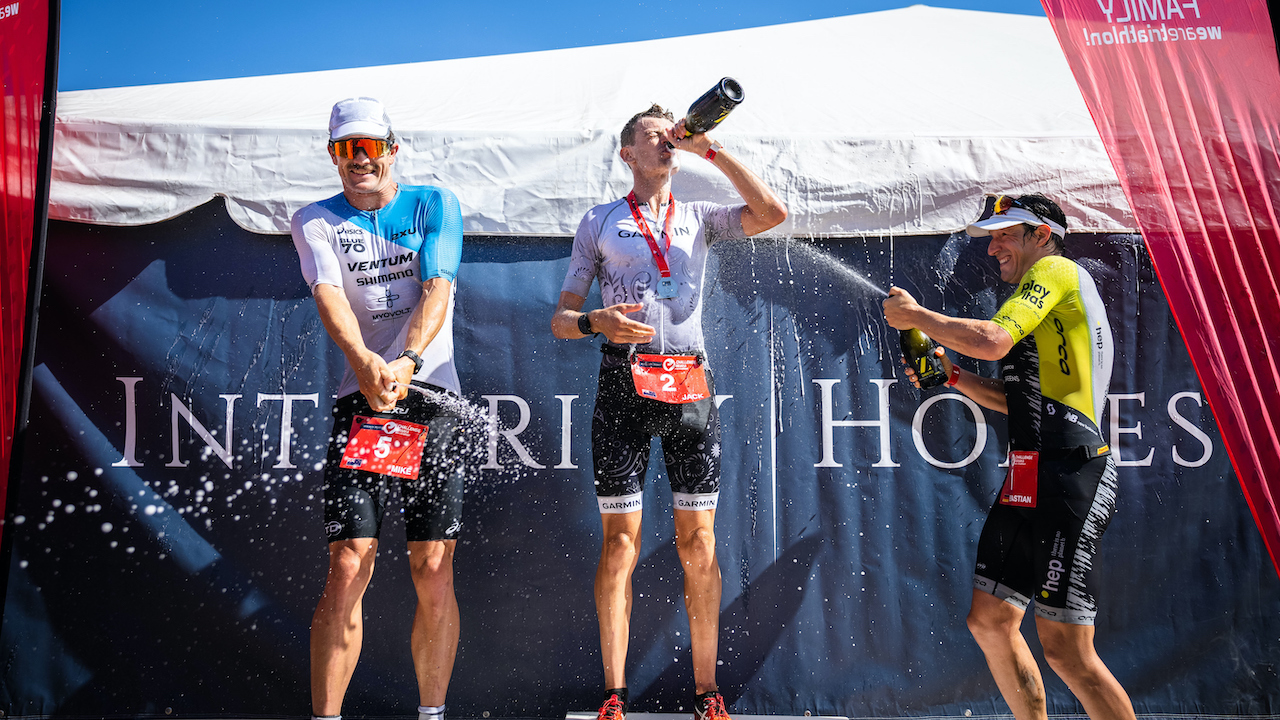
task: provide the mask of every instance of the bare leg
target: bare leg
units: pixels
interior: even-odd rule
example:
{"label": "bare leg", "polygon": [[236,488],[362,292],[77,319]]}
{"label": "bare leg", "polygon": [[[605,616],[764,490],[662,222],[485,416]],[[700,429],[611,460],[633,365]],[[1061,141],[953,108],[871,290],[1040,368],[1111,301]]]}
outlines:
{"label": "bare leg", "polygon": [[605,678],[605,687],[610,689],[626,687],[625,665],[629,639],[629,623],[632,605],[632,574],[637,564],[640,546],[641,511],[622,514],[602,514],[603,540],[600,559],[595,580],[595,597]]}
{"label": "bare leg", "polygon": [[410,557],[410,569],[418,600],[411,636],[411,647],[420,695],[420,704],[426,706],[439,706],[444,704],[458,646],[460,631],[459,611],[454,590],[452,563],[457,540],[440,541],[416,541],[407,543]]}
{"label": "bare leg", "polygon": [[718,627],[722,586],[722,579],[716,553],[714,530],[715,509],[698,511],[676,510],[674,514],[677,548],[684,573],[684,597],[690,624],[690,633],[696,694],[717,690],[716,667],[718,648]]}
{"label": "bare leg", "polygon": [[1078,625],[1056,622],[1037,617],[1036,624],[1048,664],[1061,677],[1081,703],[1091,720],[1134,720],[1135,714],[1128,695],[1097,654],[1093,642],[1095,628],[1091,625]]}
{"label": "bare leg", "polygon": [[360,538],[330,543],[330,561],[324,590],[316,608],[311,627],[311,673],[312,713],[319,716],[338,715],[360,653],[362,641],[362,599],[371,577],[378,543],[374,538]]}
{"label": "bare leg", "polygon": [[985,592],[974,590],[972,606],[967,620],[969,629],[983,651],[990,670],[1004,698],[1017,720],[1043,720],[1047,718],[1045,692],[1041,674],[1035,659],[1020,631],[1024,611]]}

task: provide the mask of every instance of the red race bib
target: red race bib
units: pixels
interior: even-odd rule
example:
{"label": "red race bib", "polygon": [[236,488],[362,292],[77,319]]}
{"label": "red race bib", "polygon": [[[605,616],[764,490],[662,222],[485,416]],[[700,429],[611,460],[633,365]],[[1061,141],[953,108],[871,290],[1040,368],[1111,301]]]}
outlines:
{"label": "red race bib", "polygon": [[342,468],[357,469],[373,473],[390,475],[406,479],[416,479],[419,475],[422,455],[428,428],[423,425],[394,419],[356,416],[340,464]]}
{"label": "red race bib", "polygon": [[674,404],[690,403],[710,397],[702,360],[696,356],[675,356],[636,354],[631,361],[631,369],[636,392],[644,397]]}
{"label": "red race bib", "polygon": [[1023,507],[1035,507],[1037,502],[1038,480],[1038,451],[1011,451],[1009,467],[1005,482],[1000,492],[1000,504]]}

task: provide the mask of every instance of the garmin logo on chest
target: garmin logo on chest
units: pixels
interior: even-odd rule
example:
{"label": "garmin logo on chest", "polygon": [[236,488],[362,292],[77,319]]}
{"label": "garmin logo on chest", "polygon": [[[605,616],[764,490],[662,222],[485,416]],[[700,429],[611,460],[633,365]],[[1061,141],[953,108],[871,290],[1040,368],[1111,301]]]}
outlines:
{"label": "garmin logo on chest", "polygon": [[[618,233],[618,237],[625,238],[644,237],[643,231],[635,230],[619,229]],[[692,234],[692,229],[687,227],[677,227],[672,229],[670,235],[675,236],[688,236]],[[664,237],[667,234],[663,233]]]}

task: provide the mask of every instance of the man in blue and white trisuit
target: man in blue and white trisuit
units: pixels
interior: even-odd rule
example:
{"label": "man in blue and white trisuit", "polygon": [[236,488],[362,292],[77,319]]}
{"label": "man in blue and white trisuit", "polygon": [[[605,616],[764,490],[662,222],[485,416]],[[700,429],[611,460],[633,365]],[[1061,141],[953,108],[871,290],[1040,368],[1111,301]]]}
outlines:
{"label": "man in blue and white trisuit", "polygon": [[339,101],[332,109],[328,152],[341,177],[342,193],[300,209],[292,219],[292,236],[324,326],[348,360],[334,408],[334,423],[325,466],[324,516],[329,548],[328,575],[311,626],[311,688],[313,717],[337,719],[363,643],[362,599],[372,574],[384,508],[393,483],[398,484],[403,503],[411,573],[418,600],[411,636],[411,650],[419,687],[419,720],[442,720],[446,693],[459,641],[459,613],[453,586],[453,554],[462,523],[463,473],[459,416],[447,406],[460,390],[453,358],[452,327],[454,284],[462,252],[462,217],[455,195],[440,187],[398,185],[391,171],[399,149],[383,104],[366,97]]}
{"label": "man in blue and white trisuit", "polygon": [[[718,500],[721,450],[719,421],[703,340],[700,299],[710,243],[755,235],[782,223],[788,213],[782,201],[754,174],[704,133],[685,137],[683,121],[674,124],[670,113],[656,105],[632,118],[622,129],[620,155],[633,174],[633,188],[626,198],[593,208],[582,220],[575,238],[569,268],[551,325],[555,337],[569,340],[605,334],[592,427],[592,450],[596,493],[603,526],[603,545],[594,583],[606,688],[599,720],[624,720],[628,701],[625,670],[632,594],[631,578],[639,556],[642,494],[652,436],[660,436],[672,488],[677,549],[684,572],[694,674],[694,708],[698,720],[728,720],[715,679],[721,588],[713,525]],[[747,204],[735,206],[675,200],[670,189],[681,151],[707,159],[728,178]],[[598,279],[605,307],[582,312],[590,287]]]}

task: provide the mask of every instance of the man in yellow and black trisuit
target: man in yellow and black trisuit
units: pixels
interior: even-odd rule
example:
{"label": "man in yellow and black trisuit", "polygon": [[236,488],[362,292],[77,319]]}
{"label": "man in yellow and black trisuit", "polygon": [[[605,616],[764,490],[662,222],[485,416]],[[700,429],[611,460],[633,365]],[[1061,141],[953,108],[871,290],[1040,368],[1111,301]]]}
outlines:
{"label": "man in yellow and black trisuit", "polygon": [[1007,479],[990,511],[979,540],[969,624],[1004,698],[1018,720],[1046,719],[1046,699],[1041,673],[1019,629],[1024,613],[1034,598],[1038,634],[1049,666],[1065,681],[1091,718],[1135,718],[1127,693],[1099,658],[1093,644],[1096,608],[1091,579],[1097,558],[1097,545],[1115,509],[1116,466],[1099,428],[1112,368],[1113,344],[1106,313],[1093,279],[1082,267],[1062,255],[1067,219],[1058,205],[1041,195],[999,196],[985,204],[983,216],[966,229],[971,237],[990,237],[988,254],[998,259],[1001,280],[1018,288],[990,320],[952,318],[924,308],[904,289],[893,287],[883,305],[887,322],[896,329],[918,328],[942,345],[979,360],[1001,360],[1001,379],[985,378],[958,368],[939,350],[951,386],[985,407],[1009,415],[1010,459]]}

